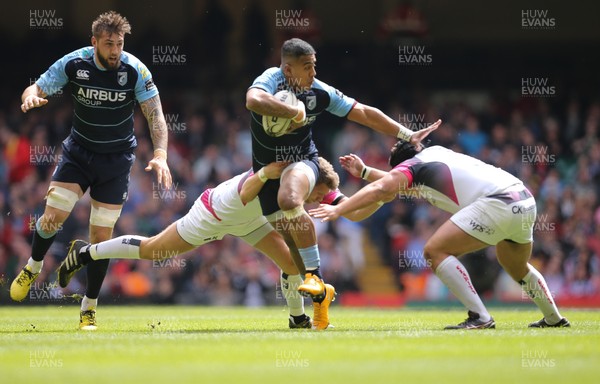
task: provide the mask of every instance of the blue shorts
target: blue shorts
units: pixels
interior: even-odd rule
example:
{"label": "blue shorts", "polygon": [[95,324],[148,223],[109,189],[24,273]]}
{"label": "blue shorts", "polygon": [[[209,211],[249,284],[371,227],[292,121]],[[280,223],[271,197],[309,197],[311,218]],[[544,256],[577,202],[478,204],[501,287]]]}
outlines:
{"label": "blue shorts", "polygon": [[123,204],[127,198],[129,179],[132,166],[136,158],[132,151],[102,154],[91,152],[81,146],[69,135],[62,143],[62,155],[52,175],[52,181],[71,183],[77,183],[84,193],[90,188],[90,197],[99,202],[109,204]]}
{"label": "blue shorts", "polygon": [[[263,215],[266,216],[270,215],[280,210],[277,197],[280,185],[280,178],[275,180],[268,180],[260,191],[258,195]],[[314,173],[316,181],[318,179],[320,172],[318,157],[314,156],[314,158],[302,160],[302,163],[306,164]]]}

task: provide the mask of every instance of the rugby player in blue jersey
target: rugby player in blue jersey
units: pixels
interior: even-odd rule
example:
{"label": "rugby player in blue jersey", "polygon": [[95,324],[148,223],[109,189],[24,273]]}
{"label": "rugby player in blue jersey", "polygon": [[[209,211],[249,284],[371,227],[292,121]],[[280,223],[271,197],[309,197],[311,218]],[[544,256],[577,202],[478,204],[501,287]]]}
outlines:
{"label": "rugby player in blue jersey", "polygon": [[[259,194],[260,203],[264,215],[283,236],[296,260],[302,260],[303,265],[298,268],[306,272],[304,281],[298,291],[313,298],[315,315],[321,311],[326,311],[335,294],[335,290],[326,288],[319,271],[320,261],[313,221],[303,209],[303,203],[314,187],[319,174],[318,152],[312,138],[312,129],[317,116],[325,111],[371,128],[376,131],[406,140],[414,144],[418,143],[441,124],[439,120],[421,131],[413,132],[387,116],[378,109],[360,103],[316,78],[316,52],[310,44],[300,39],[294,38],[284,42],[281,49],[281,66],[268,69],[255,79],[246,94],[246,106],[251,112],[251,122],[253,165],[255,172],[273,161],[286,161],[292,163],[283,172],[280,180],[268,180]],[[278,137],[268,136],[262,126],[262,116],[273,116],[293,119],[292,132]],[[292,90],[299,100],[298,106],[291,106],[272,96],[280,90]],[[316,325],[325,327],[328,323],[327,315],[318,316],[324,323]]]}
{"label": "rugby player in blue jersey", "polygon": [[[44,213],[36,222],[32,246],[32,254],[27,264],[11,284],[10,291],[11,299],[22,302],[42,268],[44,256],[55,239],[56,233],[86,190],[90,189],[91,205],[89,233],[90,242],[95,243],[110,239],[116,222],[126,199],[131,168],[135,159],[134,150],[137,144],[133,128],[134,107],[138,102],[147,121],[154,148],[154,156],[145,169],[156,172],[158,182],[169,189],[173,181],[167,163],[167,152],[168,132],[157,88],[147,67],[134,56],[124,51],[124,36],[132,31],[128,19],[113,11],[101,14],[92,24],[92,46],[73,51],[57,61],[33,84],[23,91],[21,108],[24,113],[48,103],[47,97],[69,84],[74,106],[73,125],[69,135],[62,143],[62,156],[53,174],[46,197]],[[99,292],[109,264],[109,260],[99,260],[88,264],[86,292],[81,304],[80,330],[96,330],[96,310]]]}

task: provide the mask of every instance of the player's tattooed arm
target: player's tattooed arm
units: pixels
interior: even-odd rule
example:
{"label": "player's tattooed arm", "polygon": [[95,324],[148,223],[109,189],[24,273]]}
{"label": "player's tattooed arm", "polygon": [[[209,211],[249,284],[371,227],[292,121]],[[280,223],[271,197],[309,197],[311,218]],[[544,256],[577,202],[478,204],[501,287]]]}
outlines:
{"label": "player's tattooed arm", "polygon": [[168,131],[159,96],[156,95],[140,103],[141,110],[147,120],[151,138],[154,149],[154,156],[145,169],[147,171],[156,170],[158,182],[168,188],[172,186],[172,177],[166,161],[167,157]]}
{"label": "player's tattooed arm", "polygon": [[168,131],[159,96],[158,94],[140,103],[141,110],[147,120],[151,138],[155,150],[163,150],[166,155],[168,140]]}

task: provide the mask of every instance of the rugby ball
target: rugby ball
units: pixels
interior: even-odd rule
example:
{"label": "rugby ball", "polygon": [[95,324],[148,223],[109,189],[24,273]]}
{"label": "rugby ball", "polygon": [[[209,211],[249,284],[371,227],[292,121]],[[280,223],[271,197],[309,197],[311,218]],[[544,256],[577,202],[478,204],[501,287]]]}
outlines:
{"label": "rugby ball", "polygon": [[[292,118],[288,118],[263,115],[262,120],[263,129],[267,135],[274,137],[278,137],[288,133],[288,131],[292,122]],[[295,106],[298,104],[298,100],[294,93],[288,90],[283,90],[276,93],[274,97],[285,103],[289,105]]]}

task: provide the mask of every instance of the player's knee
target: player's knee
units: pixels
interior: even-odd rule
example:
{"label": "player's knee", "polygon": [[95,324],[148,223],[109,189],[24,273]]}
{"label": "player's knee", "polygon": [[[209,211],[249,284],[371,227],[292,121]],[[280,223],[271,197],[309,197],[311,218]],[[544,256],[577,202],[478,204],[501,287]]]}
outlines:
{"label": "player's knee", "polygon": [[74,206],[79,199],[79,195],[77,193],[63,187],[57,186],[51,186],[48,190],[46,197],[46,205],[47,205],[45,213],[52,212],[52,216],[56,215],[57,216],[60,214],[66,216],[71,212]]}
{"label": "player's knee", "polygon": [[109,209],[102,207],[98,207],[92,206],[90,216],[90,223],[92,226],[96,226],[110,229],[111,233],[121,213],[121,209]]}
{"label": "player's knee", "polygon": [[424,257],[427,261],[432,262],[441,262],[441,259],[443,259],[444,253],[437,247],[429,242],[427,242],[424,247]]}

